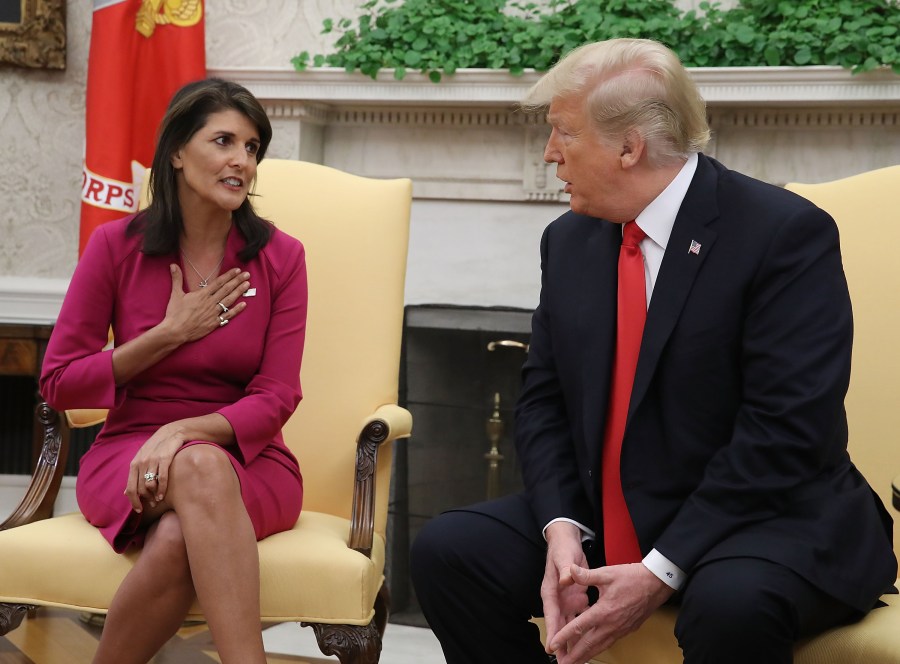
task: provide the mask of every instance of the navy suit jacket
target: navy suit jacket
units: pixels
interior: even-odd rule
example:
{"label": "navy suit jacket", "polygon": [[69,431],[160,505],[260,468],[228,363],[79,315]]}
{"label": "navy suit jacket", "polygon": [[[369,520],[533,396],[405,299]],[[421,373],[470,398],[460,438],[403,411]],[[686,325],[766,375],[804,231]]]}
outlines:
{"label": "navy suit jacket", "polygon": [[[852,314],[834,220],[812,203],[787,191],[730,171],[701,154],[698,167],[676,219],[651,298],[630,404],[621,460],[622,487],[644,555],[654,547],[688,573],[710,559],[738,556],[760,557],[785,565],[826,592],[864,611],[896,580],[897,566],[891,543],[892,520],[847,455],[848,427],[843,403],[849,380],[852,337]],[[621,225],[568,212],[546,228],[541,245],[542,285],[516,418],[516,441],[529,502],[540,524],[562,516],[593,527],[602,539],[599,468],[615,341],[617,270]]]}

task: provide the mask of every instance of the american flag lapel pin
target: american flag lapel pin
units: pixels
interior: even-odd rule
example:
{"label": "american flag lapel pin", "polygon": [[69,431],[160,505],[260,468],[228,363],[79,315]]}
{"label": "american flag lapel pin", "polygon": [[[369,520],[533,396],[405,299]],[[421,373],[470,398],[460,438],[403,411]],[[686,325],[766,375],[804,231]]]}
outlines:
{"label": "american flag lapel pin", "polygon": [[701,247],[701,244],[695,240],[691,240],[691,243],[689,249],[689,253],[696,255],[699,255]]}

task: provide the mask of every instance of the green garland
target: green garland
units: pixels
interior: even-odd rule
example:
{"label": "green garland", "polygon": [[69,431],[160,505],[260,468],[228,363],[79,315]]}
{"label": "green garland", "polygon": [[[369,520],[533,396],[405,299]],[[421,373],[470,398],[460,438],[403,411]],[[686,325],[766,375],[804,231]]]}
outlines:
{"label": "green garland", "polygon": [[507,69],[516,76],[528,68],[544,72],[562,55],[580,44],[618,37],[640,37],[658,40],[676,51],[688,67],[806,65],[837,65],[859,73],[887,65],[900,75],[900,7],[897,0],[742,0],[732,9],[722,10],[717,3],[701,3],[699,12],[681,12],[668,0],[550,0],[542,6],[527,1],[493,0],[371,0],[363,4],[356,25],[349,19],[323,21],[323,34],[338,34],[333,53],[313,55],[305,50],[291,60],[296,70],[325,66],[344,68],[348,73],[358,70],[374,79],[382,68],[393,69],[395,78],[402,79],[408,70],[419,70],[436,82],[462,68]]}

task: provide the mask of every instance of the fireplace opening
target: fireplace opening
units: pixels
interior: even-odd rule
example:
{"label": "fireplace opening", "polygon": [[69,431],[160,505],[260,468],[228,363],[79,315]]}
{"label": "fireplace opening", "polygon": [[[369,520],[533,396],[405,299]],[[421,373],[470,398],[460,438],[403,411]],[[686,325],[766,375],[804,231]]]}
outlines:
{"label": "fireplace opening", "polygon": [[395,443],[394,469],[388,531],[388,568],[386,572],[392,599],[391,622],[424,626],[409,578],[408,548],[425,522],[442,511],[519,491],[522,485],[513,443],[513,409],[519,393],[520,375],[530,335],[531,310],[503,307],[469,307],[442,305],[410,305],[405,310],[404,339],[400,378],[400,403],[413,414],[413,437]]}

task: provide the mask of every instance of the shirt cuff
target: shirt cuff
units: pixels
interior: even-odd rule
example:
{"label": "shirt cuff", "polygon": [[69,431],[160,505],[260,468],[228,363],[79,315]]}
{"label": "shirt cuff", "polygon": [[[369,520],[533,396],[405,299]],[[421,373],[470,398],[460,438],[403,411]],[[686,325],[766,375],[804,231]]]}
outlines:
{"label": "shirt cuff", "polygon": [[594,540],[595,538],[595,532],[580,523],[571,519],[563,517],[559,517],[552,520],[543,527],[542,534],[546,541],[546,532],[549,526],[557,522],[564,522],[573,524],[581,530],[582,534],[581,541]]}
{"label": "shirt cuff", "polygon": [[658,551],[654,547],[641,562],[648,569],[656,576],[674,590],[679,590],[684,583],[686,578],[686,574]]}

